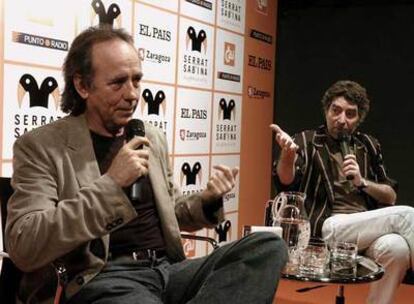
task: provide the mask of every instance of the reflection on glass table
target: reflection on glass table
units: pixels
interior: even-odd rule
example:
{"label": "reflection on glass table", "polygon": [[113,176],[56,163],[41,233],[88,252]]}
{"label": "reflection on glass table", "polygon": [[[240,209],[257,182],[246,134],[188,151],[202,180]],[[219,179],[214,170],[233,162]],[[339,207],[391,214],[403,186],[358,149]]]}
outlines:
{"label": "reflection on glass table", "polygon": [[[314,282],[329,283],[340,284],[336,298],[336,304],[345,304],[344,289],[344,285],[348,284],[369,283],[381,279],[384,274],[384,270],[383,267],[368,257],[358,256],[357,259],[356,271],[352,274],[343,275],[332,273],[328,268],[323,275],[309,275],[311,274],[304,275],[299,271],[299,267],[290,267],[289,269],[285,269],[282,273],[282,278],[299,281]],[[305,289],[307,291],[316,288],[323,287],[319,285]]]}

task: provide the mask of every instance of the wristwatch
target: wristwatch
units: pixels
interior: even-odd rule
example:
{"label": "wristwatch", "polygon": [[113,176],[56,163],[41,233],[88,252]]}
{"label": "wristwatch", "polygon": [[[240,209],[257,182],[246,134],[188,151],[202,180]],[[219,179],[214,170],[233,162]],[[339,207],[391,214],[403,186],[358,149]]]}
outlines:
{"label": "wristwatch", "polygon": [[366,188],[368,187],[367,181],[363,178],[361,178],[361,184],[358,186],[357,187],[358,190],[361,191]]}

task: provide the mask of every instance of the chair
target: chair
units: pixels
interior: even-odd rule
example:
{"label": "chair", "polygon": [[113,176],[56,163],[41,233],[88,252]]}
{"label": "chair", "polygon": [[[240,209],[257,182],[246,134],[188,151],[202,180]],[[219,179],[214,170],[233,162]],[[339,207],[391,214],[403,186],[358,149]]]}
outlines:
{"label": "chair", "polygon": [[181,233],[181,237],[184,239],[190,239],[194,240],[205,241],[209,243],[213,248],[213,249],[217,249],[219,247],[218,242],[214,239],[206,236],[192,235],[194,234]]}
{"label": "chair", "polygon": [[[0,252],[0,259],[2,260],[2,264],[0,268],[0,295],[1,303],[13,304],[17,303],[17,297],[19,285],[23,272],[18,269],[10,259],[4,247],[4,244],[0,244],[4,248]],[[7,213],[7,203],[13,192],[10,182],[11,182],[11,178],[0,177],[0,203],[1,207],[0,211],[1,215],[1,225],[2,239],[5,240],[5,228]],[[54,301],[55,304],[59,304],[62,290],[61,286],[58,285],[55,296]],[[60,270],[55,268],[55,270],[58,282],[60,282]]]}
{"label": "chair", "polygon": [[[8,257],[8,255],[4,248],[4,244],[0,243],[0,262],[3,262],[0,265],[0,295],[1,303],[13,304],[17,303],[16,296],[18,292],[18,286],[23,274]],[[11,182],[11,178],[0,177],[0,203],[1,207],[0,211],[1,217],[1,228],[2,238],[0,241],[5,239],[5,227],[7,212],[7,203],[13,192],[10,182]],[[181,234],[182,238],[205,241],[209,243],[214,249],[218,248],[218,244],[215,239],[208,237],[183,233]],[[54,303],[59,303],[61,289],[58,287],[54,301]],[[59,278],[59,270],[55,268],[57,277]]]}
{"label": "chair", "polygon": [[[16,295],[18,290],[19,282],[22,276],[22,272],[16,267],[10,259],[8,259],[8,254],[3,250],[0,254],[0,259],[2,259],[2,265],[0,269],[0,297],[3,303],[8,303],[12,304],[16,303],[15,295]],[[0,211],[1,215],[1,225],[2,239],[4,240],[5,235],[4,235],[6,219],[7,211],[7,202],[11,195],[13,191],[10,184],[10,178],[0,177],[0,203],[1,207]],[[3,249],[4,250],[4,244],[2,244]]]}

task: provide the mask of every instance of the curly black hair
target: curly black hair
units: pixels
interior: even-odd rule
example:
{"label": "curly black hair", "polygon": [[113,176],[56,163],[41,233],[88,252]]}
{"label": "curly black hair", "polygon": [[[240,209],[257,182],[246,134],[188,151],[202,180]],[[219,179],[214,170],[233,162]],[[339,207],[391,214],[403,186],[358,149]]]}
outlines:
{"label": "curly black hair", "polygon": [[342,97],[349,102],[357,105],[360,118],[360,122],[364,121],[369,111],[370,105],[370,101],[365,88],[356,82],[348,80],[341,80],[336,82],[331,86],[328,89],[324,94],[321,101],[323,107],[324,113],[328,110],[332,102],[338,97]]}

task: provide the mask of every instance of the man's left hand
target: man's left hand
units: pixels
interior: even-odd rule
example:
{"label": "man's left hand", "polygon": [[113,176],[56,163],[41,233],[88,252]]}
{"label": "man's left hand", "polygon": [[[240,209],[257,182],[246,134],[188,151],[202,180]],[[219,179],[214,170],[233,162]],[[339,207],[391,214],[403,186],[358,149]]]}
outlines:
{"label": "man's left hand", "polygon": [[217,165],[212,167],[217,170],[210,178],[208,182],[205,190],[201,193],[203,200],[210,201],[218,199],[233,189],[235,185],[235,180],[237,175],[239,171],[238,167],[232,168],[222,165]]}

